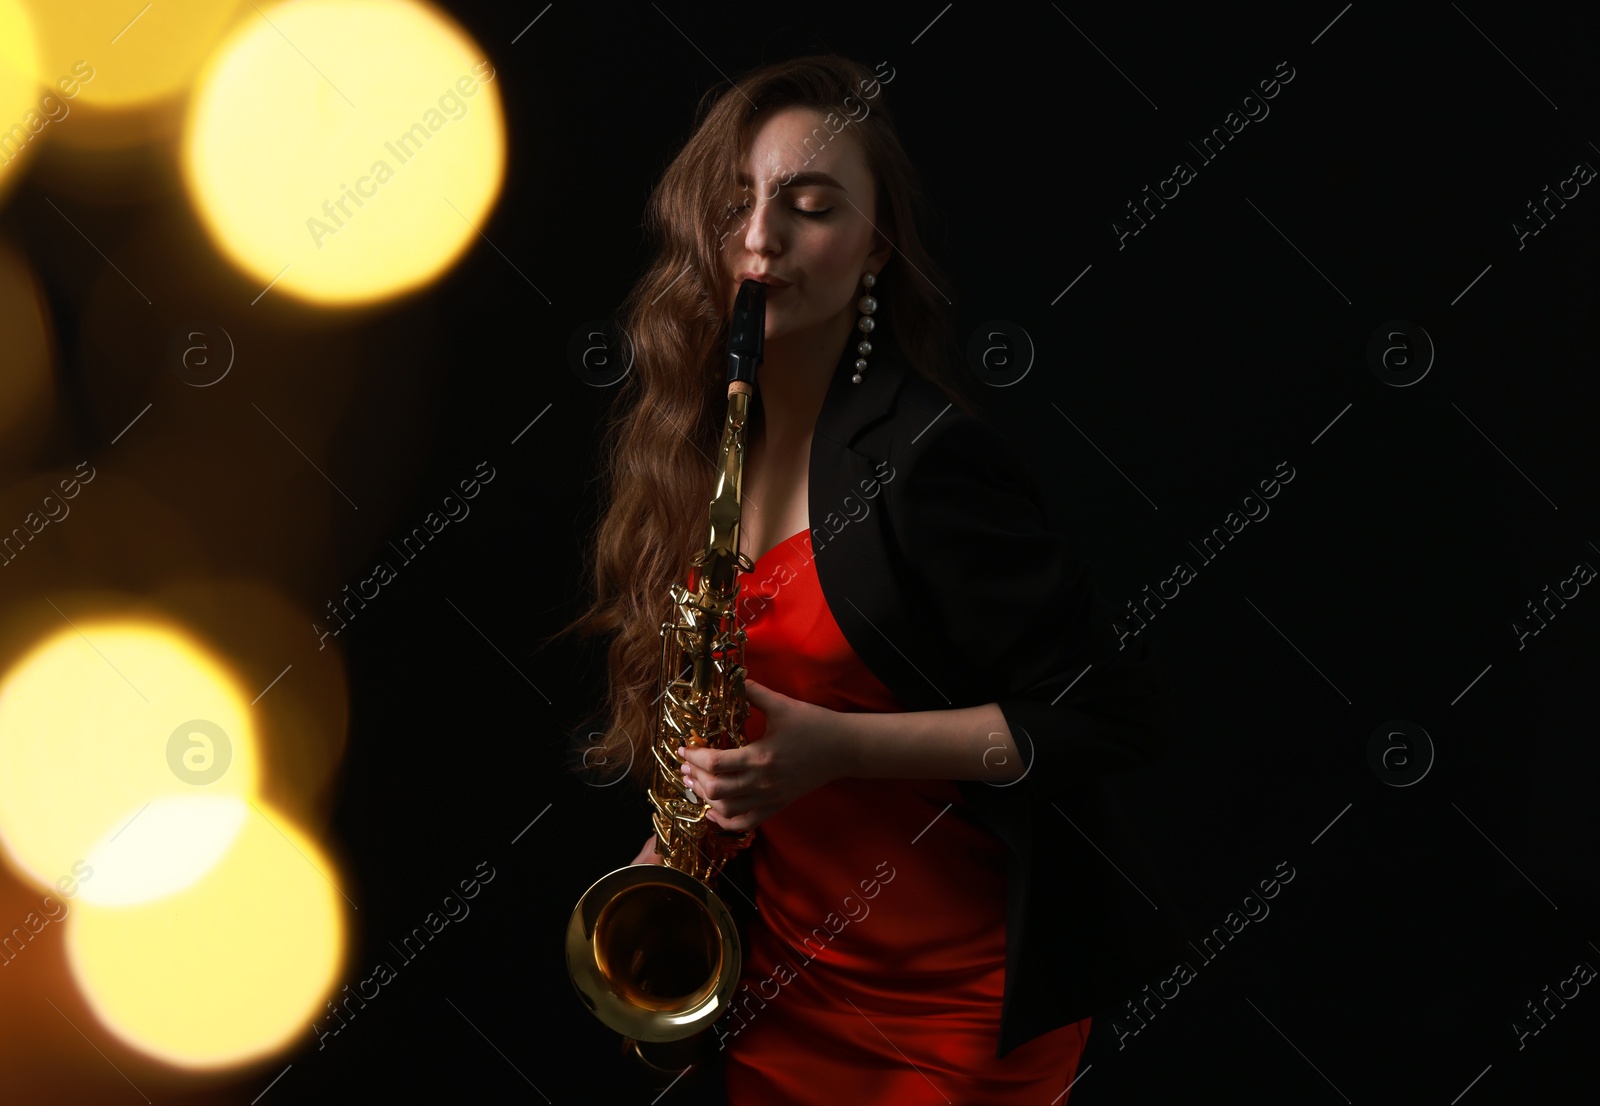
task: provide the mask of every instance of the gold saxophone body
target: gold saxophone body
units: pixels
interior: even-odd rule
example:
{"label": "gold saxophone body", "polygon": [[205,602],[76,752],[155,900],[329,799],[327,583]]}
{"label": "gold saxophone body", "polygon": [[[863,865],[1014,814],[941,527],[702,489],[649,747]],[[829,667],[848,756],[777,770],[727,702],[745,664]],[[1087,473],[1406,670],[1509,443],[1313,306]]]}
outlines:
{"label": "gold saxophone body", "polygon": [[746,422],[763,353],[765,285],[745,280],[737,297],[729,343],[728,406],[721,438],[706,544],[690,564],[689,584],[672,584],[670,619],[663,623],[659,708],[652,750],[656,763],[649,795],[661,864],[633,864],[607,873],[583,894],[570,917],[566,940],[567,970],[582,1001],[604,1024],[624,1035],[624,1046],[656,1072],[678,1074],[696,1061],[703,1036],[731,1002],[741,976],[741,946],[735,921],[713,886],[726,862],[753,840],[754,830],[738,833],[721,829],[708,819],[709,805],[684,785],[679,746],[726,749],[744,745],[743,728],[749,709],[743,686],[743,630],[738,627],[735,608],[740,574],[754,570],[750,558],[738,550]]}

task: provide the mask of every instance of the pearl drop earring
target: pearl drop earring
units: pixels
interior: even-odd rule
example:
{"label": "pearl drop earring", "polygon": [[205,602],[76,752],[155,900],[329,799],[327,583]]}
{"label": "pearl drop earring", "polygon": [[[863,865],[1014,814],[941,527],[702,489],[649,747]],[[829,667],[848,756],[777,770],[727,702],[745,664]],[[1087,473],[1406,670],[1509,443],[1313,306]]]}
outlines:
{"label": "pearl drop earring", "polygon": [[868,272],[863,275],[863,285],[868,294],[864,294],[858,302],[858,309],[863,313],[857,322],[857,328],[864,336],[857,346],[858,357],[855,363],[855,372],[851,379],[853,383],[860,384],[863,380],[863,374],[869,365],[866,358],[872,351],[872,343],[865,338],[875,330],[875,322],[872,316],[878,308],[878,301],[869,293],[877,282],[874,273]]}

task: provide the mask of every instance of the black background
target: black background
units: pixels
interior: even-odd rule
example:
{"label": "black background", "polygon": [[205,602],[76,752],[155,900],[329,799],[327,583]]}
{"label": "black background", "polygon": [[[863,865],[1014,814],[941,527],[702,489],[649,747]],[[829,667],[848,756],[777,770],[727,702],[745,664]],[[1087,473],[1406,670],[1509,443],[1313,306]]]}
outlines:
{"label": "black background", "polygon": [[[758,64],[827,48],[894,71],[883,94],[944,221],[933,229],[962,341],[997,319],[1022,329],[1035,351],[1025,378],[978,391],[1043,480],[1107,598],[1118,608],[1187,560],[1199,573],[1144,630],[1176,681],[1185,720],[1175,752],[1156,769],[1115,783],[1197,940],[1286,860],[1297,874],[1226,950],[1233,977],[1207,970],[1119,1050],[1111,1010],[1096,1019],[1074,1105],[1167,1101],[1531,1103],[1594,1101],[1599,1000],[1588,986],[1520,1050],[1512,1024],[1526,1003],[1599,956],[1593,802],[1599,603],[1589,585],[1520,649],[1511,621],[1582,562],[1600,567],[1595,495],[1597,181],[1518,245],[1526,204],[1599,157],[1591,18],[1585,9],[1313,8],[806,5],[578,6],[447,5],[495,66],[511,139],[505,190],[476,248],[430,292],[285,337],[289,306],[226,318],[243,348],[335,347],[355,395],[325,468],[368,501],[281,583],[313,612],[486,458],[497,474],[464,523],[336,638],[350,679],[349,745],[318,836],[341,860],[355,938],[345,977],[353,983],[483,860],[496,870],[467,919],[450,927],[339,1035],[220,1078],[140,1083],[153,1099],[230,1102],[271,1101],[342,1101],[398,1090],[445,1101],[650,1102],[567,982],[560,946],[569,911],[589,882],[633,856],[649,825],[637,794],[582,784],[564,769],[563,734],[594,710],[603,686],[599,654],[537,642],[577,611],[585,537],[596,510],[597,428],[613,392],[581,381],[566,354],[572,334],[615,308],[649,257],[640,227],[645,196],[688,132],[699,94]],[[100,455],[135,407],[110,409],[76,281],[93,259],[28,186],[3,214],[49,288],[76,412],[57,461]],[[1393,319],[1423,327],[1437,351],[1425,378],[1401,388],[1368,363],[1368,339]],[[338,507],[337,495],[258,433],[214,463]],[[1212,565],[1189,550],[1283,461],[1295,476]],[[1423,727],[1432,742],[1422,779],[1369,765],[1369,739],[1397,719]],[[1285,61],[1295,75],[1212,163],[1190,149]],[[1119,249],[1126,205],[1183,161],[1198,176]],[[139,1101],[92,1056],[58,1087],[66,1101]],[[84,226],[113,240],[173,205],[163,196],[101,208]],[[117,350],[170,392],[156,347]],[[323,383],[279,384],[281,401],[315,407]],[[129,1064],[129,1049],[85,1026],[111,1058]],[[324,659],[308,631],[298,666]]]}

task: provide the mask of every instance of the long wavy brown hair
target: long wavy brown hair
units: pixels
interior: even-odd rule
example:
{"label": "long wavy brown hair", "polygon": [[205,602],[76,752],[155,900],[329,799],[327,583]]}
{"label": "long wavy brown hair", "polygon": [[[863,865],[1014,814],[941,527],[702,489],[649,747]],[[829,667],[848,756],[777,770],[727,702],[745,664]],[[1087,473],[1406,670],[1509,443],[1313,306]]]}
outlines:
{"label": "long wavy brown hair", "polygon": [[[895,247],[879,287],[874,346],[892,346],[906,365],[936,383],[962,410],[975,410],[959,368],[946,294],[950,282],[927,252],[918,231],[932,209],[896,133],[883,90],[883,75],[837,55],[811,55],[749,71],[728,90],[709,89],[701,98],[692,135],[667,167],[648,200],[645,226],[657,245],[655,257],[618,310],[618,325],[634,357],[603,430],[603,509],[593,534],[588,609],[548,639],[546,645],[573,632],[610,636],[603,734],[572,734],[573,769],[620,781],[623,770],[643,789],[656,769],[650,749],[656,727],[661,674],[660,626],[669,614],[669,585],[686,580],[690,560],[704,545],[715,457],[727,411],[726,349],[732,288],[720,250],[737,229],[730,198],[741,194],[735,178],[759,114],[798,105],[836,116],[860,145],[877,188],[873,224]],[[830,132],[820,127],[813,133],[825,143]]]}

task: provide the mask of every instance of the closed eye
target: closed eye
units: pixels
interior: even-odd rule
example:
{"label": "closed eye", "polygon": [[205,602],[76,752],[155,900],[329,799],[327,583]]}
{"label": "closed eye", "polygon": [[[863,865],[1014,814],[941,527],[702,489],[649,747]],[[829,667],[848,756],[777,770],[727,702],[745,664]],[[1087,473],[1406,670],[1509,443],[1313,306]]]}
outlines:
{"label": "closed eye", "polygon": [[[812,210],[799,207],[792,207],[791,210],[803,216],[811,218],[821,218],[831,213],[833,209]],[[751,206],[747,203],[739,204],[730,203],[726,212],[730,215],[747,210]]]}

